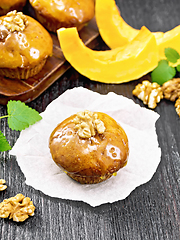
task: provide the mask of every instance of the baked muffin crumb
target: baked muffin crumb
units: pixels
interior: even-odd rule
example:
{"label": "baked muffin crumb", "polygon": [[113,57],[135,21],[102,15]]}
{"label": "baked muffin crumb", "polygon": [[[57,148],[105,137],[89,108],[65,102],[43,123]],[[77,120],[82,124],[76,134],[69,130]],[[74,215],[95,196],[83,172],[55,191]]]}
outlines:
{"label": "baked muffin crumb", "polygon": [[79,30],[94,17],[95,11],[95,0],[82,0],[74,1],[76,0],[71,1],[63,0],[54,1],[54,0],[49,1],[45,0],[29,0],[29,1],[31,5],[34,9],[36,14],[36,17],[41,24],[50,31],[55,32],[60,28],[64,27],[66,28],[71,27],[75,27]]}
{"label": "baked muffin crumb", "polygon": [[[60,123],[52,132],[49,139],[49,145],[51,156],[54,161],[69,177],[82,184],[94,184],[99,183],[108,179],[112,176],[116,176],[118,170],[124,167],[127,163],[129,152],[129,147],[127,135],[121,126],[113,118],[106,114],[101,112],[93,112],[86,110],[71,116]],[[97,125],[101,125],[97,131],[96,121],[98,121]],[[87,130],[81,135],[84,128]],[[79,129],[81,133],[78,133]]]}
{"label": "baked muffin crumb", "polygon": [[48,57],[52,56],[53,50],[53,42],[51,36],[47,30],[37,21],[33,18],[15,10],[10,12],[5,15],[0,17],[0,72],[0,76],[7,77],[7,78],[24,80],[34,76],[39,73],[44,66]]}

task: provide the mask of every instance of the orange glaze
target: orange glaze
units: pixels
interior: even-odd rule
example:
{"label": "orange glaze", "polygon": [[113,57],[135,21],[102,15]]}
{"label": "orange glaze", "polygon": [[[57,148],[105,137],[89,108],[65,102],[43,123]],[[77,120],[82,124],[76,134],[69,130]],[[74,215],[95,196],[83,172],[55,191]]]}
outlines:
{"label": "orange glaze", "polygon": [[26,1],[27,0],[0,0],[0,7],[3,9],[7,9],[13,6],[13,5],[20,4],[25,5]]}
{"label": "orange glaze", "polygon": [[22,11],[24,6],[26,5],[27,0],[0,0],[0,15],[2,16],[8,13],[8,12],[13,10]]}
{"label": "orange glaze", "polygon": [[129,153],[128,140],[126,134],[119,124],[113,119],[109,116],[103,113],[98,113],[98,118],[103,121],[106,129],[104,133],[100,134],[96,133],[96,135],[89,138],[80,138],[74,128],[75,125],[73,121],[76,115],[74,115],[68,118],[61,123],[55,128],[50,137],[49,145],[52,157],[56,164],[66,172],[69,173],[74,173],[80,176],[97,177],[103,178],[109,174],[113,174],[126,165]]}
{"label": "orange glaze", "polygon": [[36,66],[36,64],[40,62],[52,54],[53,45],[51,36],[43,26],[31,17],[27,16],[28,24],[24,31],[15,32],[11,32],[6,29],[2,23],[5,16],[1,16],[0,19],[0,68],[18,68],[16,67],[24,68],[22,67],[28,68],[31,64],[31,67]]}
{"label": "orange glaze", "polygon": [[54,22],[56,21],[61,22],[63,27],[68,27],[77,26],[83,23],[84,24],[93,18],[95,9],[95,1],[93,0],[30,0],[30,3],[35,10],[42,16],[46,17],[48,21],[49,20]]}

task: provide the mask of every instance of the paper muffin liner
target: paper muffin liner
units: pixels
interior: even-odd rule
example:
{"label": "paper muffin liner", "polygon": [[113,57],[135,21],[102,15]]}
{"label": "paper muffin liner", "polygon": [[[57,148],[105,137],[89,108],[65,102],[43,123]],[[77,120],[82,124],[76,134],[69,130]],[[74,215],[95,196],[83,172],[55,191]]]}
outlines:
{"label": "paper muffin liner", "polygon": [[39,73],[42,69],[46,62],[46,59],[43,60],[37,65],[33,67],[29,68],[19,68],[19,67],[14,69],[6,68],[0,68],[0,75],[5,77],[15,79],[15,78],[18,79],[29,79],[27,78],[32,77]]}
{"label": "paper muffin liner", "polygon": [[[133,191],[142,184],[146,184],[138,192],[145,191],[147,182],[151,180],[156,172],[156,177],[160,174],[158,168],[161,159],[161,149],[158,142],[158,137],[156,131],[156,125],[160,115],[156,112],[136,104],[132,99],[125,98],[124,96],[110,92],[106,94],[100,94],[87,89],[87,88],[78,87],[78,88],[69,89],[62,94],[48,105],[45,111],[41,113],[42,120],[22,131],[13,148],[10,152],[10,155],[15,155],[19,166],[25,177],[25,183],[30,186],[48,196],[58,198],[85,202],[94,207],[102,204],[109,203],[125,199]],[[74,114],[87,108],[91,111],[97,111],[106,113],[115,119],[122,127],[128,136],[130,153],[126,167],[118,171],[116,176],[113,176],[106,181],[96,184],[80,184],[66,175],[53,161],[48,147],[49,137],[53,130],[61,121]]]}
{"label": "paper muffin liner", "polygon": [[102,182],[110,178],[113,174],[109,174],[103,177],[95,176],[80,176],[76,174],[75,174],[68,173],[66,174],[74,180],[82,184],[94,184]]}

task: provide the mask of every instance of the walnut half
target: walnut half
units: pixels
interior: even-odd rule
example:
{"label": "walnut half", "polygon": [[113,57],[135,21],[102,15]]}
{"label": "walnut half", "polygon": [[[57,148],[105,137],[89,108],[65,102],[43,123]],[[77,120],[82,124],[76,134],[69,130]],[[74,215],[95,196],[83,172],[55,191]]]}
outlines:
{"label": "walnut half", "polygon": [[164,98],[174,102],[176,99],[180,97],[180,78],[173,78],[173,79],[166,82],[162,85],[162,89],[164,96]]}
{"label": "walnut half", "polygon": [[81,112],[83,111],[77,113],[75,118],[74,120],[75,126],[75,130],[77,130],[78,135],[82,138],[89,138],[95,135],[97,131],[100,134],[104,133],[105,129],[104,123],[99,119],[98,118],[97,114],[92,112],[88,110],[84,110],[86,111]]}
{"label": "walnut half", "polygon": [[152,83],[147,80],[145,80],[141,83],[143,84],[138,84],[135,88],[132,93],[141,100],[142,100],[145,105],[148,105],[149,108],[154,109],[163,97],[163,93],[161,88],[160,85],[155,82]]}
{"label": "walnut half", "polygon": [[2,191],[6,189],[8,187],[5,185],[3,185],[7,182],[3,179],[0,179],[0,191]]}
{"label": "walnut half", "polygon": [[18,12],[15,10],[13,11],[8,12],[4,18],[3,24],[8,30],[12,32],[17,31],[23,31],[27,25],[28,23],[27,18],[22,12]]}
{"label": "walnut half", "polygon": [[12,197],[8,199],[6,199],[2,202],[0,204],[0,216],[1,218],[5,218],[14,219],[12,220],[18,222],[22,222],[25,220],[30,216],[32,216],[34,215],[35,207],[29,197],[26,197],[21,194],[18,194],[14,197]]}
{"label": "walnut half", "polygon": [[180,118],[180,97],[176,100],[175,105],[175,107],[176,111]]}

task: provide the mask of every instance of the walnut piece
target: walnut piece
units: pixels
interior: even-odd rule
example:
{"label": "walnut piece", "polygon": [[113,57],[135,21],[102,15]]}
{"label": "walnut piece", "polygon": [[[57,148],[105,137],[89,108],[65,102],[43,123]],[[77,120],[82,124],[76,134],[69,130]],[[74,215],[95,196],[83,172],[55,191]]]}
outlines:
{"label": "walnut piece", "polygon": [[176,111],[180,118],[180,97],[176,100],[175,105],[175,107]]}
{"label": "walnut piece", "polygon": [[6,183],[7,182],[3,179],[0,179],[0,191],[2,191],[6,189],[8,187],[6,185],[2,185]]}
{"label": "walnut piece", "polygon": [[14,197],[12,197],[8,199],[6,199],[2,202],[0,204],[0,216],[1,218],[5,218],[14,219],[12,220],[18,222],[22,222],[25,220],[30,216],[33,216],[34,214],[35,207],[29,197],[26,197],[21,194],[18,194]]}
{"label": "walnut piece", "polygon": [[154,109],[163,97],[163,93],[161,88],[159,84],[155,82],[152,83],[147,80],[145,80],[141,83],[143,84],[138,84],[135,88],[132,93],[136,96],[141,100],[142,100],[145,105],[148,105],[149,108]]}
{"label": "walnut piece", "polygon": [[78,135],[82,138],[90,138],[90,137],[95,135],[97,131],[100,134],[104,133],[105,129],[104,123],[99,119],[97,114],[92,112],[88,110],[86,110],[84,111],[79,112],[75,115],[77,115],[74,120],[75,126],[75,130],[77,130]]}
{"label": "walnut piece", "polygon": [[173,78],[173,79],[166,82],[162,85],[162,90],[164,95],[164,99],[165,98],[169,100],[174,102],[176,99],[180,97],[180,78]]}
{"label": "walnut piece", "polygon": [[3,24],[8,30],[12,32],[16,31],[20,32],[18,31],[23,31],[27,25],[28,24],[27,17],[21,12],[17,12],[15,9],[14,11],[8,12],[4,18]]}

